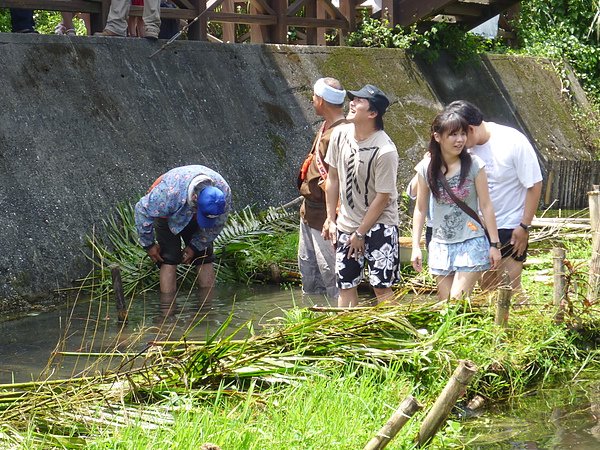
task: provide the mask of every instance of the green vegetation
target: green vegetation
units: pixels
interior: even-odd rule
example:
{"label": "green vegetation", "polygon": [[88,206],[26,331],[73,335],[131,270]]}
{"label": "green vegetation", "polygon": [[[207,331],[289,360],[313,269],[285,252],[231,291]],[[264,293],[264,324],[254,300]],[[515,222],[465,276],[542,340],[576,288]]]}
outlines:
{"label": "green vegetation", "polygon": [[[600,353],[589,344],[596,341],[600,330],[597,311],[578,294],[575,283],[570,283],[570,302],[563,323],[555,323],[556,312],[546,286],[533,277],[552,266],[548,246],[565,245],[574,270],[572,278],[586,278],[576,260],[588,260],[591,252],[589,239],[543,238],[554,233],[534,235],[533,264],[527,267],[525,281],[530,301],[512,310],[508,328],[494,326],[494,297],[478,293],[471,300],[450,305],[432,304],[429,296],[406,294],[418,284],[408,281],[397,291],[395,304],[326,314],[296,308],[283,312],[279,319],[259,324],[249,323],[230,329],[235,312],[205,341],[194,341],[184,335],[181,340],[146,343],[136,341],[125,326],[114,348],[102,348],[101,353],[57,352],[48,367],[61,362],[57,358],[76,358],[81,362],[77,378],[0,386],[0,445],[37,449],[56,448],[197,448],[209,441],[226,449],[336,449],[361,448],[377,432],[407,395],[413,395],[425,406],[387,447],[391,449],[415,448],[414,440],[423,419],[461,359],[470,359],[480,368],[460,402],[479,394],[492,402],[513,398],[540,387],[575,379],[584,371],[592,373],[600,368]],[[258,216],[247,209],[231,218],[217,246],[221,259],[221,274],[239,278],[243,273],[257,273],[262,261],[280,263],[295,253],[297,216],[277,209]],[[97,269],[87,286],[93,299],[105,296],[111,286],[104,268],[119,260],[132,297],[153,283],[139,281],[140,272],[126,272],[149,262],[135,241],[131,206],[121,205],[115,219],[107,222],[107,245],[90,237]],[[467,444],[462,424],[453,414],[429,448],[464,448]],[[88,318],[89,334],[95,334],[101,312]],[[155,277],[156,271],[149,264],[147,270]]]}
{"label": "green vegetation", "polygon": [[600,99],[600,49],[598,45],[598,14],[600,7],[597,1],[589,0],[526,0],[521,2],[521,8],[518,20],[515,24],[520,45],[523,52],[534,55],[550,57],[556,61],[568,63],[573,69],[577,77],[586,90],[596,99]]}
{"label": "green vegetation", "polygon": [[[297,232],[298,220],[297,210],[289,211],[273,208],[257,215],[249,207],[239,212],[230,215],[227,225],[214,243],[218,282],[268,282],[273,280],[277,282],[293,282],[299,280],[296,260],[298,240]],[[117,264],[121,270],[124,292],[127,297],[157,288],[159,280],[159,272],[154,264],[139,245],[135,226],[133,205],[129,203],[118,204],[114,215],[103,220],[103,231],[99,234],[93,234],[86,238],[92,253],[86,257],[94,264],[90,274],[77,282],[77,289],[93,291],[95,295],[105,295],[112,292],[111,265]],[[178,283],[184,291],[190,289],[193,285],[196,274],[189,266],[179,265],[178,270]]]}
{"label": "green vegetation", "polygon": [[[0,441],[9,446],[24,442],[25,448],[147,448],[150,442],[154,448],[196,448],[209,441],[228,449],[336,449],[361,448],[387,420],[405,396],[412,393],[425,406],[390,445],[390,449],[411,448],[420,422],[446,383],[460,359],[471,359],[480,368],[463,399],[479,394],[493,401],[521,394],[536,386],[572,378],[583,369],[598,370],[598,352],[578,345],[577,333],[553,322],[551,312],[535,307],[513,311],[508,330],[497,328],[486,302],[456,305],[435,311],[430,304],[400,300],[400,305],[325,314],[295,309],[259,332],[248,326],[249,338],[234,338],[241,330],[227,331],[227,322],[206,341],[158,342],[140,352],[117,350],[110,357],[120,368],[95,376],[103,361],[88,367],[79,379],[0,386]],[[451,420],[430,448],[459,448],[467,444],[459,441],[461,423]]]}
{"label": "green vegetation", "polygon": [[357,30],[348,35],[348,45],[362,47],[382,47],[407,49],[411,54],[422,55],[431,60],[435,60],[441,50],[453,56],[457,64],[462,64],[479,54],[490,51],[519,53],[550,58],[560,64],[567,63],[572,67],[577,77],[590,96],[597,101],[600,99],[600,48],[598,44],[600,37],[600,6],[597,2],[590,0],[522,0],[519,14],[513,23],[518,39],[518,48],[509,48],[503,41],[474,35],[457,25],[443,23],[435,24],[425,32],[418,32],[415,26],[405,29],[398,26],[391,28],[387,20],[371,18],[365,9],[362,14]]}
{"label": "green vegetation", "polygon": [[498,50],[504,49],[501,42],[468,33],[462,28],[453,24],[441,23],[436,24],[424,32],[418,32],[416,24],[406,29],[399,26],[391,27],[387,19],[370,18],[368,10],[363,10],[359,24],[356,31],[349,33],[347,41],[348,45],[356,47],[366,47],[397,48],[407,50],[409,54],[422,56],[429,61],[434,61],[438,59],[440,52],[445,52],[452,56],[457,65],[465,64],[485,51]]}
{"label": "green vegetation", "polygon": [[[42,34],[54,34],[54,29],[62,20],[61,14],[59,12],[36,10],[34,12],[34,20],[36,24],[36,30]],[[11,32],[11,25],[9,9],[0,9],[0,32]],[[84,22],[80,18],[76,17],[73,20],[73,24],[75,28],[77,35],[86,35],[87,33]]]}

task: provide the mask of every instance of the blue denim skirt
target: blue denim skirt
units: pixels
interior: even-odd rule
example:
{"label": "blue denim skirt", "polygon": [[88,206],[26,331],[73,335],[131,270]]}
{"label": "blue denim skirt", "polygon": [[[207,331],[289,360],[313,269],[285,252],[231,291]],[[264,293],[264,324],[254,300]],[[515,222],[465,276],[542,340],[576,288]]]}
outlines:
{"label": "blue denim skirt", "polygon": [[488,270],[490,266],[489,256],[490,244],[485,236],[481,236],[457,243],[446,244],[433,241],[429,244],[428,253],[428,263],[429,269],[432,275],[449,275],[455,272],[480,272]]}

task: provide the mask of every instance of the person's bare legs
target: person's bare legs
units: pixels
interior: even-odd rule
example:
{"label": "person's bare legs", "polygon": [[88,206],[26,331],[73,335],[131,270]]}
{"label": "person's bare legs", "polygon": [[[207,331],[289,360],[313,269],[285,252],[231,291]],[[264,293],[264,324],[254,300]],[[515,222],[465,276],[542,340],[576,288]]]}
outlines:
{"label": "person's bare legs", "polygon": [[164,293],[160,291],[159,300],[159,304],[160,316],[164,318],[171,316],[176,312],[176,292]]}
{"label": "person's bare legs", "polygon": [[448,299],[450,295],[454,278],[454,274],[450,274],[448,275],[440,275],[436,276],[437,288],[437,293],[439,300],[443,301]]}
{"label": "person's bare legs", "polygon": [[161,316],[166,318],[175,312],[175,302],[177,291],[177,286],[176,282],[177,274],[177,265],[161,264],[159,275],[160,283],[160,305],[159,305]]}
{"label": "person's bare legs", "polygon": [[390,288],[373,288],[376,296],[377,304],[381,303],[385,301],[393,300],[394,296],[393,290]]}
{"label": "person's bare legs", "polygon": [[198,266],[197,282],[199,290],[199,296],[200,308],[205,307],[211,303],[213,295],[213,289],[215,282],[216,276],[213,263],[206,263]]}
{"label": "person's bare legs", "polygon": [[482,277],[481,286],[484,291],[497,289],[501,285],[507,284],[516,291],[521,291],[521,276],[523,268],[523,262],[516,261],[511,257],[506,257],[501,260],[499,267],[495,270],[485,272]]}
{"label": "person's bare legs", "polygon": [[160,276],[159,274],[160,282],[160,293],[170,293],[174,294],[177,290],[176,280],[177,276],[177,266],[168,264],[162,264],[160,268]]}
{"label": "person's bare legs", "polygon": [[473,288],[476,283],[480,278],[482,272],[456,272],[454,276],[450,292],[450,297],[453,299],[461,298],[470,294]]}
{"label": "person's bare legs", "polygon": [[128,37],[137,37],[136,22],[137,22],[135,17],[134,16],[130,16],[127,20],[127,29]]}
{"label": "person's bare legs", "polygon": [[74,29],[73,20],[74,14],[70,12],[62,12],[61,14],[62,18],[62,22],[64,26],[67,30],[72,29]]}
{"label": "person's bare legs", "polygon": [[347,289],[340,289],[340,292],[338,300],[338,307],[353,307],[358,305],[358,298],[357,287]]}

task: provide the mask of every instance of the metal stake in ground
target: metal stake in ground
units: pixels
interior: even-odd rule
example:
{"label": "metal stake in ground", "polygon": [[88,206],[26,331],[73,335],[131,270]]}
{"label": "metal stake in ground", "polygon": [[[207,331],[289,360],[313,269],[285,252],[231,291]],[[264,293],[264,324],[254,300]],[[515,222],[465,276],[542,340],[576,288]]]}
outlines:
{"label": "metal stake in ground", "polygon": [[205,10],[184,26],[173,36],[157,50],[148,57],[149,59],[152,58],[163,50],[175,41],[191,26],[196,22],[204,15],[210,10],[205,8]]}

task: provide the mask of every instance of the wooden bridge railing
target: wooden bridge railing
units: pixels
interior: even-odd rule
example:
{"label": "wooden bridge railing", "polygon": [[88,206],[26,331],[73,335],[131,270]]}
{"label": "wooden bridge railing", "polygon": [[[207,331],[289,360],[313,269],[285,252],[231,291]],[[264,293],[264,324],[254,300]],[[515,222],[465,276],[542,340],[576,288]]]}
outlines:
{"label": "wooden bridge railing", "polygon": [[89,13],[90,15],[92,32],[103,31],[110,4],[110,0],[0,0],[0,7],[7,8],[18,8],[40,10]]}
{"label": "wooden bridge railing", "polygon": [[[217,40],[233,42],[247,40],[260,43],[288,43],[288,27],[304,29],[305,44],[325,44],[325,30],[337,29],[340,35],[347,33],[355,23],[354,18],[356,0],[341,0],[340,8],[336,8],[329,0],[296,0],[289,4],[287,0],[250,0],[242,3],[235,0],[173,0],[175,8],[162,7],[160,13],[162,19],[176,19],[189,21],[200,15],[199,20],[188,29],[188,38],[195,40]],[[90,13],[92,32],[103,31],[110,6],[110,0],[0,0],[0,7]],[[222,40],[210,35],[208,22],[222,24]],[[248,25],[250,31],[236,39],[235,26],[239,24]],[[143,12],[143,7],[133,5],[130,9],[130,15],[141,16]]]}
{"label": "wooden bridge railing", "polygon": [[[188,39],[230,42],[288,43],[288,32],[292,26],[301,39],[295,42],[313,45],[325,45],[325,31],[336,30],[341,44],[347,32],[355,30],[356,7],[365,0],[339,0],[339,7],[334,6],[331,0],[172,0],[174,8],[162,7],[160,12],[162,19],[176,19],[189,21],[199,16],[198,20],[188,29]],[[381,0],[382,11],[393,25],[406,26],[419,21],[425,24],[434,21],[443,21],[473,27],[516,4],[519,0]],[[102,31],[110,6],[110,0],[0,0],[0,7],[21,8],[90,13],[92,32]],[[220,23],[220,39],[211,34],[209,24]],[[131,6],[129,15],[142,16],[143,7]]]}

